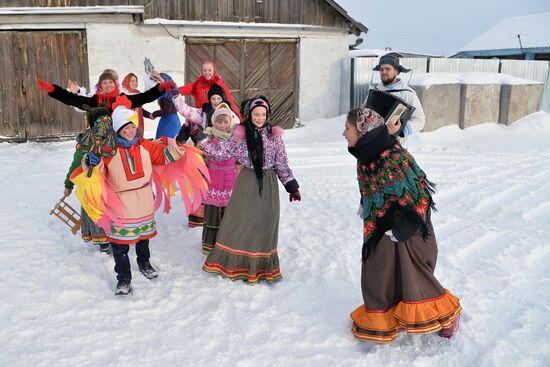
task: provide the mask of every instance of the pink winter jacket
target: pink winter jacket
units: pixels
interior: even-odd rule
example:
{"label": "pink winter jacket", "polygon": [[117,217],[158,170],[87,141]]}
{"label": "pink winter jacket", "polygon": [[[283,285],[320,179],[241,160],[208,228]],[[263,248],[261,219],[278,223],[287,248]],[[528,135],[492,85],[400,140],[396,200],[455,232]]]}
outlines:
{"label": "pink winter jacket", "polygon": [[[238,174],[236,166],[236,159],[228,159],[219,161],[209,160],[207,164],[209,171],[211,180],[207,192],[206,198],[203,204],[211,205],[219,207],[223,207],[227,206],[232,193],[236,178]],[[219,144],[220,140],[214,137],[211,141],[212,144]]]}

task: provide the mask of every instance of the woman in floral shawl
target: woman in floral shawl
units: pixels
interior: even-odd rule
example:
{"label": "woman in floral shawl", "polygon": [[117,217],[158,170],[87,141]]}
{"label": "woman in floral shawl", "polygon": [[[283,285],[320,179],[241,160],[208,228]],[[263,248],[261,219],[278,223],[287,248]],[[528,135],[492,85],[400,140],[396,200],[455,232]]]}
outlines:
{"label": "woman in floral shawl", "polygon": [[458,298],[444,288],[434,276],[437,254],[437,244],[430,218],[434,205],[432,198],[433,186],[410,154],[390,135],[382,117],[369,108],[359,108],[349,112],[343,134],[348,142],[348,150],[357,160],[357,175],[361,197],[361,216],[364,220],[361,282],[364,304],[358,307],[351,315],[353,321],[352,332],[358,338],[381,343],[392,342],[401,330],[415,335],[440,331],[440,336],[450,338],[458,328],[461,308]]}

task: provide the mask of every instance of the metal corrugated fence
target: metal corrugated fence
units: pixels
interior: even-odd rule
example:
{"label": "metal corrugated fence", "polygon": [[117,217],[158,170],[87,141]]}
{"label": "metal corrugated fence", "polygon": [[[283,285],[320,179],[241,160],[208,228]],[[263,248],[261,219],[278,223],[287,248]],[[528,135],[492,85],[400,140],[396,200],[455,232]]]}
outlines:
{"label": "metal corrugated fence", "polygon": [[[401,58],[401,64],[412,70],[408,78],[410,79],[414,73],[439,72],[488,72],[508,74],[513,76],[537,81],[545,84],[541,107],[543,111],[550,112],[550,61],[519,60],[475,59],[418,58]],[[359,106],[365,99],[369,89],[380,82],[379,73],[372,70],[377,64],[378,59],[374,57],[358,57],[343,60],[343,75],[350,75],[349,92],[342,93],[341,113],[345,113],[351,108]],[[341,86],[348,85],[344,82]]]}

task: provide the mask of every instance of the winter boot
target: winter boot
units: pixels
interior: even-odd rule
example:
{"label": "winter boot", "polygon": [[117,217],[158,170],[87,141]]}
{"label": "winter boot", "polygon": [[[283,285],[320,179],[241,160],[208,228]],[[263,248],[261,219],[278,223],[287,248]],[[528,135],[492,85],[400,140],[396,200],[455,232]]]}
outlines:
{"label": "winter boot", "polygon": [[110,247],[109,243],[100,243],[99,247],[99,251],[103,253],[110,254]]}
{"label": "winter boot", "polygon": [[115,292],[115,295],[128,295],[132,290],[130,283],[132,281],[123,279],[118,281]]}
{"label": "winter boot", "polygon": [[446,328],[440,330],[439,335],[441,337],[446,338],[450,338],[458,331],[459,327],[460,317],[460,313],[453,322],[452,322],[450,327]]}
{"label": "winter boot", "polygon": [[138,264],[140,272],[147,278],[149,279],[153,279],[157,277],[158,277],[158,273],[151,265],[149,261],[146,261],[146,262],[142,264]]}

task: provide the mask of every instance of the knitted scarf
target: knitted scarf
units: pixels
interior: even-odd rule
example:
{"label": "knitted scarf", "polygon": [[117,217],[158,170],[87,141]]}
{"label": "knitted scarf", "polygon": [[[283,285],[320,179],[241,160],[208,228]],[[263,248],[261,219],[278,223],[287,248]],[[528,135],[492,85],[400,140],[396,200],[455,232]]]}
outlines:
{"label": "knitted scarf", "polygon": [[222,131],[212,126],[205,129],[204,132],[206,134],[214,137],[220,139],[218,140],[224,141],[228,140],[231,135],[233,131],[233,129],[229,129],[228,131]]}
{"label": "knitted scarf", "polygon": [[120,95],[120,91],[117,84],[115,87],[112,91],[107,93],[102,90],[101,85],[98,85],[98,87],[96,91],[98,106],[105,106],[109,109],[111,109],[111,105],[113,104],[116,99],[116,97]]}
{"label": "knitted scarf", "polygon": [[435,187],[427,178],[425,174],[417,164],[411,154],[392,138],[388,139],[387,127],[383,126],[362,137],[355,148],[350,149],[350,153],[358,158],[357,169],[357,176],[361,195],[364,224],[362,259],[366,260],[387,230],[391,229],[396,222],[404,219],[416,225],[420,229],[425,240],[431,235],[430,220],[431,212],[435,207],[432,197]]}

